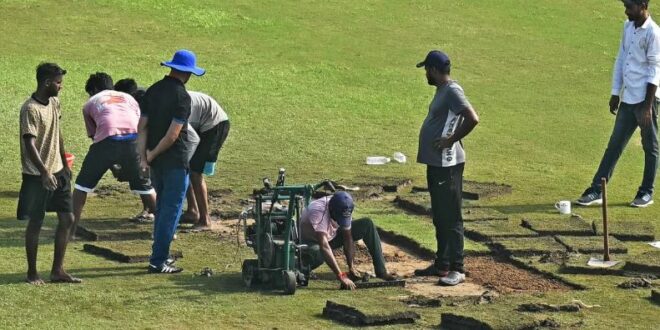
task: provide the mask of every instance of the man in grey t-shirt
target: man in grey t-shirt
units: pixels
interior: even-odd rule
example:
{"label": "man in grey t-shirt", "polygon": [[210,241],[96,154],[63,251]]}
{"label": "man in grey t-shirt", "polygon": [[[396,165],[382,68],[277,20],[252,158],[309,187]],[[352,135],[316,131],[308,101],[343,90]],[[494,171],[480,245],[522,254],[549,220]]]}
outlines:
{"label": "man in grey t-shirt", "polygon": [[457,285],[465,280],[465,273],[463,265],[463,223],[461,210],[462,204],[462,188],[465,154],[461,139],[468,135],[479,122],[478,115],[466,98],[462,88],[450,78],[451,60],[443,52],[434,50],[428,53],[424,61],[416,65],[425,68],[428,84],[436,87],[436,93],[429,107],[429,111],[420,131],[417,162],[427,165],[427,181],[432,203],[433,222],[436,230],[437,249],[435,262],[427,268],[415,270],[416,276],[441,276],[439,284],[448,285]]}

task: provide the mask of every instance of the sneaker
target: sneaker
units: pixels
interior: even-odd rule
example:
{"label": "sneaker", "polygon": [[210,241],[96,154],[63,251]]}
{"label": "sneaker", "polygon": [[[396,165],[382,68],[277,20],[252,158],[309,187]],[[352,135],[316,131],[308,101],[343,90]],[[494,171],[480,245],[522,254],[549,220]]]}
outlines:
{"label": "sneaker", "polygon": [[417,269],[414,271],[414,275],[417,276],[437,276],[442,277],[446,276],[449,272],[446,270],[442,270],[435,266],[435,264],[432,264],[426,268],[422,269]]}
{"label": "sneaker", "polygon": [[154,214],[150,213],[147,211],[142,211],[132,218],[130,220],[135,223],[149,223],[153,222],[155,218]]}
{"label": "sneaker", "polygon": [[602,193],[594,190],[594,189],[590,187],[590,188],[586,189],[584,193],[582,195],[575,203],[579,205],[585,206],[598,205],[602,205]]}
{"label": "sneaker", "polygon": [[158,273],[167,274],[178,273],[183,271],[183,268],[178,267],[171,265],[166,264],[168,263],[164,263],[160,266],[155,266],[150,264],[148,267],[148,273]]}
{"label": "sneaker", "polygon": [[643,208],[648,206],[654,203],[653,198],[652,200],[652,195],[647,193],[638,193],[636,197],[632,202],[630,205],[633,207]]}
{"label": "sneaker", "polygon": [[445,276],[439,279],[438,285],[454,286],[459,284],[465,281],[465,274],[455,271],[451,271]]}

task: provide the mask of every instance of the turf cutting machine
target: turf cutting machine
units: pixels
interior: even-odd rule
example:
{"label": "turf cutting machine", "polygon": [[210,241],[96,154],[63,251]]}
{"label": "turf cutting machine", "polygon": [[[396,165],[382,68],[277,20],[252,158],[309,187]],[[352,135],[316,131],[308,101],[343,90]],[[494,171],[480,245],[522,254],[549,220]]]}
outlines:
{"label": "turf cutting machine", "polygon": [[331,191],[335,190],[331,182],[326,180],[314,185],[285,185],[285,169],[281,168],[274,187],[267,178],[263,179],[264,187],[254,192],[255,205],[242,213],[244,224],[250,215],[254,217],[255,223],[245,227],[245,243],[253,249],[258,259],[244,259],[242,266],[242,278],[245,284],[249,288],[258,284],[269,285],[273,288],[283,290],[285,294],[294,294],[297,286],[307,286],[311,270],[309,266],[303,264],[302,255],[308,246],[301,244],[300,231],[300,218],[303,208],[307,207],[314,193],[321,188]]}

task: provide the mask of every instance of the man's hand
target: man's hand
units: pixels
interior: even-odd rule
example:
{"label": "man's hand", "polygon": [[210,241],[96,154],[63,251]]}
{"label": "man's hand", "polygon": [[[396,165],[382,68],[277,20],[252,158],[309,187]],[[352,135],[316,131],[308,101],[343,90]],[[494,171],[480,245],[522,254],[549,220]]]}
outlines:
{"label": "man's hand", "polygon": [[454,141],[452,141],[451,137],[440,137],[434,141],[434,146],[437,150],[441,151],[446,148],[450,148],[454,143]]}
{"label": "man's hand", "polygon": [[341,275],[339,276],[339,280],[341,283],[341,287],[344,289],[355,290],[356,288],[356,286],[353,281],[350,280],[347,275]]}
{"label": "man's hand", "polygon": [[152,151],[150,150],[146,150],[146,159],[147,157],[146,161],[147,163],[151,163],[153,161],[154,157],[154,155]]}
{"label": "man's hand", "polygon": [[354,281],[358,281],[362,280],[362,276],[363,276],[359,271],[353,268],[351,269],[349,269],[348,276],[350,280]]}
{"label": "man's hand", "polygon": [[637,117],[638,117],[638,125],[639,123],[640,128],[646,128],[651,126],[652,122],[652,106],[644,106],[640,111],[640,112]]}
{"label": "man's hand", "polygon": [[612,95],[609,102],[610,112],[614,115],[616,115],[619,107],[620,101],[620,99],[618,95]]}
{"label": "man's hand", "polygon": [[56,190],[58,185],[57,178],[53,175],[48,172],[46,172],[41,175],[41,179],[43,187],[48,190],[52,191]]}

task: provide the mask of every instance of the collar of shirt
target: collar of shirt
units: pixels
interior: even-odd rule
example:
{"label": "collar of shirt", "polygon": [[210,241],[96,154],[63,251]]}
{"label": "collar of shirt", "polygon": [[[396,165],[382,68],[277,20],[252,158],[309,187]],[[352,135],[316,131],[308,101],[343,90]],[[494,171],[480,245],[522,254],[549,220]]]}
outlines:
{"label": "collar of shirt", "polygon": [[629,104],[637,104],[643,102],[646,97],[647,84],[653,84],[657,86],[660,82],[660,31],[650,15],[640,27],[636,28],[633,21],[626,21],[619,49],[614,68],[612,84],[612,95],[620,95],[622,102]]}

